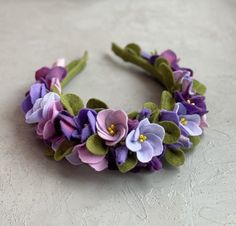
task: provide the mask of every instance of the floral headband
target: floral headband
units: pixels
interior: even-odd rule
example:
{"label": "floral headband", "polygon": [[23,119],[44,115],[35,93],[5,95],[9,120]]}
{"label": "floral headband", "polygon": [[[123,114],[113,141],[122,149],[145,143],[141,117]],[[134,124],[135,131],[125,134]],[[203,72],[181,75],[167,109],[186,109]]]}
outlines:
{"label": "floral headband", "polygon": [[114,53],[125,61],[135,64],[143,69],[167,89],[162,92],[160,104],[145,102],[142,109],[128,114],[124,111],[111,109],[102,101],[95,98],[89,99],[85,106],[79,95],[62,93],[62,89],[73,77],[85,68],[88,56],[86,52],[81,59],[73,61],[66,66],[64,59],[58,60],[51,68],[43,67],[36,71],[35,77],[36,81],[29,89],[22,104],[22,109],[25,114],[26,123],[35,125],[37,137],[43,140],[47,147],[44,153],[58,161],[65,159],[73,165],[87,164],[98,172],[107,168],[111,170],[118,170],[123,173],[131,171],[138,172],[143,169],[154,171],[161,169],[164,161],[175,167],[182,165],[185,160],[185,152],[192,149],[199,143],[204,127],[207,127],[206,116],[207,111],[204,94],[207,88],[194,78],[192,69],[179,66],[179,60],[173,51],[167,50],[159,54],[150,54],[141,50],[139,46],[132,43],[123,48],[112,43],[112,49]]}

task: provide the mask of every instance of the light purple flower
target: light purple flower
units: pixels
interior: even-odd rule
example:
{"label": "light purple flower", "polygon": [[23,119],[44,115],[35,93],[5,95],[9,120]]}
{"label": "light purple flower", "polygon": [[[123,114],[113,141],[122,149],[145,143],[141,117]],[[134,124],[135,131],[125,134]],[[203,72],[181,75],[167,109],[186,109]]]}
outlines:
{"label": "light purple flower", "polygon": [[26,94],[25,98],[21,105],[21,109],[22,109],[24,113],[27,113],[33,106],[37,99],[38,99],[46,95],[47,91],[45,84],[40,83],[36,82],[30,88],[30,89]]}
{"label": "light purple flower", "polygon": [[137,157],[140,162],[145,163],[149,162],[154,156],[158,156],[162,154],[163,150],[163,145],[162,143],[164,138],[165,132],[164,128],[159,125],[154,123],[150,123],[148,119],[146,118],[141,121],[136,129],[131,131],[128,135],[126,139],[126,145],[128,149],[132,151],[137,153]]}
{"label": "light purple flower", "polygon": [[187,111],[184,105],[180,103],[176,103],[175,107],[173,111],[170,111],[162,110],[160,116],[160,120],[163,121],[171,121],[178,125],[181,130],[182,134],[185,136],[197,136],[202,134],[202,130],[200,127],[200,116],[197,114],[193,114],[191,115],[187,114]]}
{"label": "light purple flower", "polygon": [[25,116],[26,122],[27,123],[29,124],[41,122],[39,121],[46,119],[47,116],[52,104],[55,102],[60,101],[60,96],[57,94],[53,92],[48,92],[44,97],[37,99],[32,108],[27,112]]}
{"label": "light purple flower", "polygon": [[59,113],[59,112],[63,110],[63,107],[59,101],[54,101],[56,102],[52,102],[47,111],[46,117],[43,120],[39,122],[36,128],[36,132],[38,136],[42,139],[46,140],[54,138],[56,135],[56,131],[54,123],[55,118],[56,118]]}
{"label": "light purple flower", "polygon": [[113,146],[120,142],[127,134],[128,132],[128,117],[126,113],[124,111],[118,110],[117,111],[109,109],[107,109],[99,112],[97,116],[97,123],[96,121],[97,132],[100,137],[106,141],[106,145],[111,146]]}
{"label": "light purple flower", "polygon": [[128,150],[126,146],[124,145],[120,146],[115,149],[116,159],[116,163],[119,165],[123,165],[121,164],[125,163],[126,160],[128,155]]}

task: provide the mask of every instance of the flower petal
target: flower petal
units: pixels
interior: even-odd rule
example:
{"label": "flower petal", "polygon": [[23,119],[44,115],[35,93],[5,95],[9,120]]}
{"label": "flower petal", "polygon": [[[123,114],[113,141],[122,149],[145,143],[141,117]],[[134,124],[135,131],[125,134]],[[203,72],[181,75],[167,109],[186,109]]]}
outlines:
{"label": "flower petal", "polygon": [[162,154],[163,152],[163,146],[162,141],[157,135],[153,134],[144,134],[147,136],[147,140],[146,142],[150,143],[153,149],[153,156],[158,156]]}
{"label": "flower petal", "polygon": [[91,167],[97,171],[101,171],[107,168],[108,166],[108,162],[105,158],[103,159],[102,160],[102,161],[95,163],[88,164],[91,166]]}
{"label": "flower petal", "polygon": [[140,133],[145,135],[146,134],[151,134],[149,133],[154,134],[161,138],[162,141],[164,139],[165,131],[163,127],[157,124],[151,123],[150,125],[142,127],[141,129],[140,127]]}
{"label": "flower petal", "polygon": [[127,148],[132,151],[135,152],[139,151],[140,150],[142,146],[141,146],[140,142],[136,141],[134,141],[134,138],[135,130],[132,130],[127,136],[125,141],[126,143]]}
{"label": "flower petal", "polygon": [[78,153],[76,149],[73,149],[73,150],[69,155],[65,156],[65,157],[69,163],[71,163],[73,165],[77,166],[82,164],[81,160],[79,158]]}
{"label": "flower petal", "polygon": [[128,153],[128,150],[126,146],[121,146],[115,149],[116,157],[116,161],[118,165],[120,165],[124,163],[126,161]]}
{"label": "flower petal", "polygon": [[140,162],[145,163],[149,162],[152,159],[153,155],[153,148],[151,144],[146,141],[142,143],[142,147],[141,150],[137,151],[137,157]]}
{"label": "flower petal", "polygon": [[189,121],[188,121],[187,125],[180,124],[180,128],[184,130],[183,131],[188,135],[193,136],[198,136],[202,134],[202,130],[195,122]]}

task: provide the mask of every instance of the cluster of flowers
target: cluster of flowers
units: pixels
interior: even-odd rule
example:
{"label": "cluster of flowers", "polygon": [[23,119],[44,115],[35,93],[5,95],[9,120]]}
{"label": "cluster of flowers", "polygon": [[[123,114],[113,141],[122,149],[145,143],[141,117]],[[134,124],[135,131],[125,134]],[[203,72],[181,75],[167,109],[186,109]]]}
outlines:
{"label": "cluster of flowers", "polygon": [[[143,168],[150,170],[158,170],[162,168],[162,159],[167,149],[175,150],[191,148],[192,144],[190,137],[198,136],[202,134],[202,128],[207,127],[206,116],[207,111],[205,101],[205,97],[194,92],[193,88],[193,73],[191,69],[180,67],[178,64],[178,60],[174,52],[168,50],[159,55],[152,55],[142,52],[141,57],[146,60],[151,64],[154,64],[155,60],[160,57],[166,59],[171,67],[174,77],[176,83],[181,84],[180,89],[172,94],[176,102],[172,110],[161,109],[158,118],[157,122],[151,122],[150,118],[152,114],[152,110],[148,108],[143,108],[134,119],[130,117],[122,110],[82,108],[75,116],[68,112],[61,100],[61,81],[66,77],[67,73],[64,60],[59,60],[50,68],[44,67],[36,71],[36,81],[30,88],[22,104],[22,108],[25,114],[26,123],[36,125],[36,134],[56,153],[65,141],[71,142],[72,146],[71,150],[63,157],[74,165],[87,164],[97,171],[101,171],[107,168],[112,169],[118,169],[122,172],[133,171],[138,171]],[[160,122],[165,121],[174,123],[179,129],[181,134],[176,142],[170,144],[163,142],[167,133]],[[95,138],[94,146],[98,141],[98,146],[105,145],[106,152],[97,154],[89,149],[88,141],[91,137]],[[57,92],[53,92],[56,87]]]}

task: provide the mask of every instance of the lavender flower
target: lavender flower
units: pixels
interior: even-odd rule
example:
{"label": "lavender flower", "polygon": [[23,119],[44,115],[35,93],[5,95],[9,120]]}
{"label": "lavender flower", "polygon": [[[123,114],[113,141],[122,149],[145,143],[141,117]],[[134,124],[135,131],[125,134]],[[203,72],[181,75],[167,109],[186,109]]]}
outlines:
{"label": "lavender flower", "polygon": [[131,131],[128,135],[126,139],[126,145],[128,149],[132,151],[137,153],[137,157],[140,162],[145,163],[150,161],[154,156],[158,156],[162,154],[163,150],[163,146],[162,142],[164,138],[164,134],[165,134],[164,128],[157,124],[152,123],[148,122],[150,121],[146,118],[141,121],[140,121],[139,125],[136,129]]}

